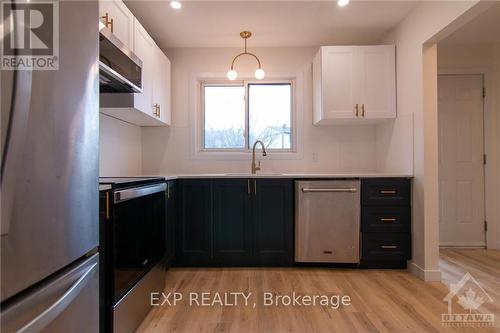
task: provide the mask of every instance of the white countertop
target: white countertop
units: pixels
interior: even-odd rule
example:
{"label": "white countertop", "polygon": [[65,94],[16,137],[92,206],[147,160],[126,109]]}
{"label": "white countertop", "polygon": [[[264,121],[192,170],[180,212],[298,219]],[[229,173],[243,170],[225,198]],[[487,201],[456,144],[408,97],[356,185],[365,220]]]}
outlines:
{"label": "white countertop", "polygon": [[[168,180],[177,179],[215,178],[307,178],[379,178],[410,178],[414,176],[409,174],[389,173],[269,173],[262,172],[253,175],[249,173],[210,173],[188,174],[181,174],[175,175],[171,174],[165,175],[153,175],[164,177]],[[151,174],[146,176],[152,176]]]}

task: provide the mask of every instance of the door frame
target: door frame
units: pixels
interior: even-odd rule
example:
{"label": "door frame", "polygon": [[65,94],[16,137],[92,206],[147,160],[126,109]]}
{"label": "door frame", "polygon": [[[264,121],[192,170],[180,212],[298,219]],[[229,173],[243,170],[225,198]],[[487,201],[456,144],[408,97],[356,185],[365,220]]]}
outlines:
{"label": "door frame", "polygon": [[488,221],[488,227],[485,231],[485,248],[500,248],[500,239],[496,239],[495,232],[498,228],[496,224],[498,212],[495,202],[495,188],[498,176],[496,170],[498,156],[497,156],[494,143],[496,139],[496,133],[495,128],[496,124],[492,94],[494,94],[493,88],[495,87],[493,78],[494,74],[493,69],[486,67],[444,67],[438,69],[438,75],[481,75],[483,78],[483,84],[486,94],[483,100],[483,145],[484,153],[487,157],[487,163],[483,166],[484,178],[484,212],[485,220]]}

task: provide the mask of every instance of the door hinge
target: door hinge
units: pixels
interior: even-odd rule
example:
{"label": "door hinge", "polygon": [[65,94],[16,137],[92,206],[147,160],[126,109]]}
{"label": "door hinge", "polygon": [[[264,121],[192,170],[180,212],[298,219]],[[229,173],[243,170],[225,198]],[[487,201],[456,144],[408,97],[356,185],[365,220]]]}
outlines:
{"label": "door hinge", "polygon": [[488,229],[488,225],[486,219],[484,222],[484,231],[487,231]]}
{"label": "door hinge", "polygon": [[482,95],[484,99],[486,96],[486,91],[485,87],[483,87],[482,91]]}
{"label": "door hinge", "polygon": [[483,154],[483,164],[486,165],[487,161],[487,155],[485,154]]}

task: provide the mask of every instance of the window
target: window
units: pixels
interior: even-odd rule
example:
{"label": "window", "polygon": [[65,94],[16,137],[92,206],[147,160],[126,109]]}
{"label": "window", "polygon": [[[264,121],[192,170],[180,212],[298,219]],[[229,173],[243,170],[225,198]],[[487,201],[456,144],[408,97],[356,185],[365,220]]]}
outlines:
{"label": "window", "polygon": [[255,83],[251,82],[231,83],[202,84],[202,99],[203,137],[202,149],[208,151],[243,151],[251,149],[254,142],[259,139],[264,143],[267,149],[289,151],[293,150],[293,128],[292,124],[293,114],[292,93],[293,89],[291,80],[281,82],[273,82]]}

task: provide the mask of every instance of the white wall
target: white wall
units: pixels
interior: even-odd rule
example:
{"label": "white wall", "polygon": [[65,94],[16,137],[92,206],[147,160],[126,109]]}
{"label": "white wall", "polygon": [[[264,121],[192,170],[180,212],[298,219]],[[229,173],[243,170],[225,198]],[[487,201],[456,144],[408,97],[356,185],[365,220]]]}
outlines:
{"label": "white wall", "polygon": [[485,108],[485,152],[488,158],[485,172],[486,198],[486,219],[489,225],[489,230],[487,234],[487,242],[488,248],[493,248],[500,249],[500,208],[497,206],[500,201],[500,145],[499,141],[500,137],[500,43],[493,44],[477,44],[453,45],[439,44],[438,49],[438,68],[440,73],[449,74],[484,74],[486,91]]}
{"label": "white wall", "polygon": [[[417,275],[426,280],[440,280],[440,273],[438,267],[439,252],[438,247],[438,229],[437,174],[437,142],[431,142],[437,135],[437,126],[432,126],[433,122],[437,122],[437,116],[434,111],[424,112],[424,97],[425,87],[432,87],[435,82],[424,82],[424,63],[423,48],[424,44],[437,35],[445,35],[454,25],[458,25],[457,19],[475,5],[477,1],[461,2],[425,2],[420,4],[392,31],[384,38],[384,42],[396,43],[397,53],[397,100],[398,114],[413,114],[414,122],[414,144],[413,153],[414,157],[413,208],[412,230],[413,234],[413,260],[410,269]],[[425,60],[428,64],[433,64],[433,49],[431,48]],[[426,74],[432,74],[432,67]],[[427,101],[426,106],[433,104]]]}
{"label": "white wall", "polygon": [[142,174],[142,155],[141,132],[141,128],[100,113],[100,176],[134,176]]}
{"label": "white wall", "polygon": [[[301,114],[302,122],[302,151],[294,157],[287,159],[262,158],[263,172],[377,172],[377,131],[375,126],[358,126],[316,127],[312,125],[312,60],[318,48],[259,48],[250,50],[259,56],[267,73],[302,73],[303,81],[303,97]],[[190,87],[190,79],[193,74],[211,72],[219,75],[227,72],[231,59],[242,49],[214,48],[187,48],[166,50],[172,65],[172,126],[163,128],[143,128],[143,170],[144,174],[248,172],[250,167],[249,155],[246,159],[210,159],[195,157],[192,140],[193,122],[190,105],[194,93]],[[254,59],[242,57],[235,66],[239,73],[253,73],[256,65]]]}

